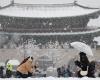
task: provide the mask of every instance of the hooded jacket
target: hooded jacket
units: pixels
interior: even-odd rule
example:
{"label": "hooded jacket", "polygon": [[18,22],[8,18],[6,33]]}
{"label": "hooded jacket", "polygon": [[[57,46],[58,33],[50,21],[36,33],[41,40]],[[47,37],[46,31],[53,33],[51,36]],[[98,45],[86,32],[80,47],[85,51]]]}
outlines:
{"label": "hooded jacket", "polygon": [[34,65],[32,62],[32,60],[28,59],[26,62],[18,66],[17,71],[18,71],[23,74],[33,73],[32,72],[36,69],[33,67]]}

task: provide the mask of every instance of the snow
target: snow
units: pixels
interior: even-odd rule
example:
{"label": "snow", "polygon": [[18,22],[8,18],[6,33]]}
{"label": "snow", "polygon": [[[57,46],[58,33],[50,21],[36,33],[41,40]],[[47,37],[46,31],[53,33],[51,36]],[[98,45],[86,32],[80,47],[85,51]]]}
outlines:
{"label": "snow", "polygon": [[[100,31],[100,29],[96,29],[96,30],[87,31],[79,32],[60,32],[56,33],[58,32],[48,33],[23,33],[25,32],[21,33],[16,33],[16,31],[15,34],[20,35],[34,35],[39,36],[37,35],[41,36],[45,36],[56,35],[75,35],[84,34],[95,33]],[[1,32],[0,33],[1,34],[14,34],[14,33],[4,32],[5,33]]]}
{"label": "snow", "polygon": [[100,45],[100,36],[98,37],[94,37],[94,41],[97,41],[97,45]]}
{"label": "snow", "polygon": [[0,0],[0,6],[3,7],[11,3],[9,2],[12,0]]}
{"label": "snow", "polygon": [[100,27],[100,17],[96,18],[98,19],[90,19],[89,24],[88,22],[88,26],[92,26],[90,27],[95,28]]}
{"label": "snow", "polygon": [[[17,3],[30,4],[57,4],[70,3],[74,2],[74,0],[14,0],[16,4]],[[94,7],[100,7],[100,0],[77,0],[79,3],[85,6]],[[4,2],[8,2],[12,0],[0,0],[0,3]]]}
{"label": "snow", "polygon": [[[28,4],[57,4],[70,3],[74,2],[74,0],[14,0],[15,2],[15,3]],[[85,6],[92,7],[98,8],[96,7],[100,8],[100,0],[77,0],[79,4],[81,4]],[[10,3],[11,0],[0,0],[0,5],[3,6],[8,5],[6,4]]]}
{"label": "snow", "polygon": [[81,4],[85,6],[91,7],[100,8],[100,0],[77,0],[79,4]]}
{"label": "snow", "polygon": [[1,9],[0,11],[0,15],[8,16],[23,17],[32,17],[39,18],[43,17],[41,18],[54,17],[67,17],[78,16],[87,15],[95,12],[99,10],[100,9],[86,9],[76,6],[68,6],[70,7],[66,6],[68,7],[64,6],[61,7],[57,6],[58,7],[48,6],[50,7],[46,6],[47,7],[41,6],[41,8],[38,4],[38,6],[25,6],[17,5],[16,3],[16,5],[8,7],[9,8]]}
{"label": "snow", "polygon": [[12,59],[14,60],[9,60],[7,63],[7,64],[18,65],[21,63],[17,60]]}
{"label": "snow", "polygon": [[17,3],[30,4],[61,4],[67,2],[65,3],[73,2],[73,0],[66,0],[68,1],[64,0],[15,0],[16,4]]}
{"label": "snow", "polygon": [[27,79],[23,78],[25,79],[19,78],[21,79],[17,78],[8,78],[2,79],[4,78],[0,79],[1,80],[100,80],[100,78],[90,78],[86,77],[80,78],[71,78],[73,77],[67,78],[56,78],[52,77],[48,77],[46,78],[25,78]]}
{"label": "snow", "polygon": [[[31,4],[57,4],[70,3],[74,2],[74,0],[15,0],[16,3]],[[86,6],[91,7],[100,8],[100,0],[75,0],[79,2],[78,3],[83,5]]]}

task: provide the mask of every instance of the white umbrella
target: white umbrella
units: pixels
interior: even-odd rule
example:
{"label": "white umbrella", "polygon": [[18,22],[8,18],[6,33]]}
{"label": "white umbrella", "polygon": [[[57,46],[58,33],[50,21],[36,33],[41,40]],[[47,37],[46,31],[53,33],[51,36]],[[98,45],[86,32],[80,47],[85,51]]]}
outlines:
{"label": "white umbrella", "polygon": [[16,66],[20,64],[21,63],[17,60],[10,60],[7,62],[7,66],[9,64]]}
{"label": "white umbrella", "polygon": [[91,47],[85,44],[86,43],[78,42],[73,42],[72,41],[71,46],[78,50],[87,54],[88,55],[93,56],[93,53],[91,48],[89,48]]}

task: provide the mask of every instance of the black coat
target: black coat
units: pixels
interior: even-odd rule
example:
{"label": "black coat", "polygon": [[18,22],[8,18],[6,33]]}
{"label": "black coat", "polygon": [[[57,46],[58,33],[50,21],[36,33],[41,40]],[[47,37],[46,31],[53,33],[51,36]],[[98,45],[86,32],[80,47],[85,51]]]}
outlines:
{"label": "black coat", "polygon": [[[81,52],[80,54],[79,52],[80,57],[80,61],[75,61],[75,64],[79,67],[80,67],[82,71],[88,71],[89,63],[89,61],[85,53]],[[78,71],[78,77],[83,77],[80,73],[80,71]]]}
{"label": "black coat", "polygon": [[94,78],[95,77],[94,73],[95,75],[95,62],[93,60],[89,65],[88,73],[88,77],[93,77]]}
{"label": "black coat", "polygon": [[81,52],[80,55],[80,61],[75,61],[75,64],[79,67],[84,71],[86,71],[88,66],[89,66],[89,61],[85,53]]}
{"label": "black coat", "polygon": [[3,73],[4,67],[2,65],[0,68],[0,78],[3,78]]}

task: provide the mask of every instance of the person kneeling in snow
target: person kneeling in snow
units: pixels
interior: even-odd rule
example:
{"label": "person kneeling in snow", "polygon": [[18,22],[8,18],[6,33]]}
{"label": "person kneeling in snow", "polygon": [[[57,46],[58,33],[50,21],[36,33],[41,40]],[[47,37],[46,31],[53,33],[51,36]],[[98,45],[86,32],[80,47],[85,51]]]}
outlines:
{"label": "person kneeling in snow", "polygon": [[9,63],[8,63],[6,67],[6,77],[9,78],[12,76],[13,65]]}
{"label": "person kneeling in snow", "polygon": [[89,61],[85,53],[83,52],[81,52],[79,53],[80,57],[80,61],[76,60],[78,61],[75,61],[75,63],[80,69],[77,74],[79,78],[80,77],[88,76],[88,73]]}
{"label": "person kneeling in snow", "polygon": [[22,61],[22,63],[18,66],[17,71],[17,77],[20,78],[24,78],[31,77],[33,72],[35,69],[34,65],[35,66],[33,63],[33,57],[29,57],[31,56],[28,57]]}
{"label": "person kneeling in snow", "polygon": [[95,74],[96,70],[95,65],[95,61],[91,61],[89,65],[88,72],[88,77],[90,77],[95,78]]}

